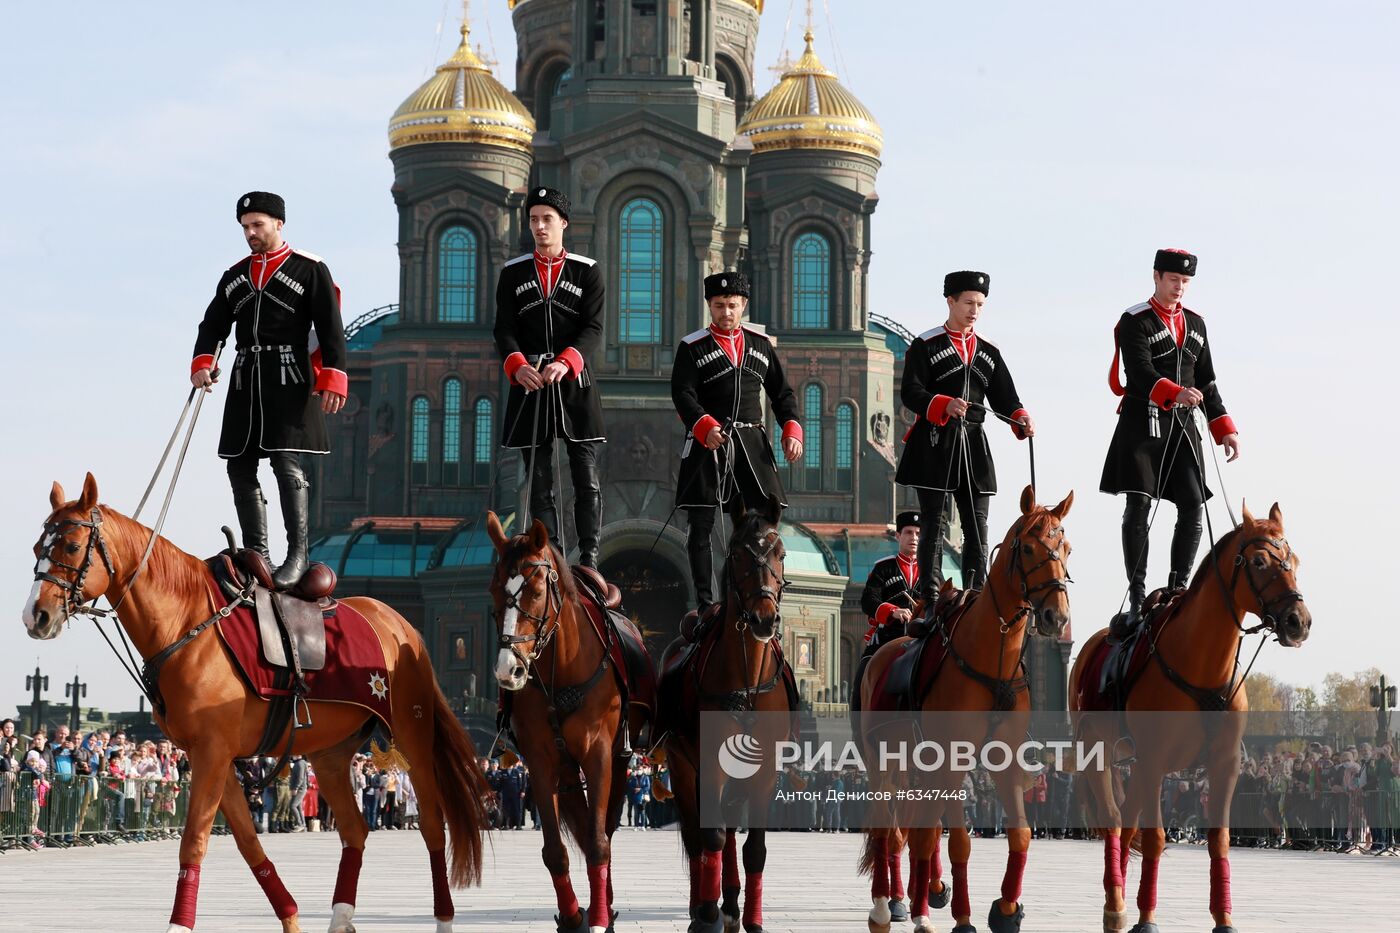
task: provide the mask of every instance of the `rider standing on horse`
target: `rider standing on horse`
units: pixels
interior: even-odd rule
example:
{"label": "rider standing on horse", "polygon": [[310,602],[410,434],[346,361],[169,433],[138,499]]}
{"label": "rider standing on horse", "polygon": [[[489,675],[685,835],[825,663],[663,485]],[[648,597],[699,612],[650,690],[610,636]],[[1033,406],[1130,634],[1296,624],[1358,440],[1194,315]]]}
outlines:
{"label": "rider standing on horse", "polygon": [[678,480],[677,507],[687,509],[689,560],[700,616],[713,601],[712,535],[717,504],[726,504],[736,519],[770,498],[784,508],[786,501],[764,420],[761,397],[765,391],[772,402],[776,422],[782,424],[782,450],[789,463],[802,456],[803,446],[796,396],[786,380],[774,344],[759,324],[741,323],[751,292],[749,280],[740,272],[722,272],[706,277],[704,285],[711,325],[684,337],[676,352],[672,378],[672,398],[680,418],[688,429]]}
{"label": "rider standing on horse", "polygon": [[604,285],[594,259],[566,251],[562,239],[569,224],[570,199],[556,188],[533,188],[525,201],[535,250],[505,263],[497,282],[494,336],[510,386],[504,421],[503,447],[522,450],[529,479],[529,513],[543,522],[555,547],[561,549],[554,493],[555,481],[551,452],[556,437],[564,439],[574,488],[574,512],[579,564],[597,569],[602,502],[595,445],[605,440],[600,395],[587,362],[602,350]]}
{"label": "rider standing on horse", "polygon": [[973,330],[989,292],[989,276],[981,271],[958,271],[945,276],[944,293],[948,308],[947,322],[918,336],[906,352],[900,399],[919,418],[906,435],[895,483],[916,488],[923,521],[918,546],[918,579],[923,593],[933,593],[942,582],[941,558],[949,494],[956,502],[964,535],[962,562],[964,587],[980,587],[985,578],[988,506],[997,489],[994,465],[983,427],[989,409],[1011,422],[1013,432],[1021,439],[1034,435],[1034,422],[1020,403],[1013,380],[998,348]]}
{"label": "rider standing on horse", "polygon": [[[1154,265],[1154,294],[1148,301],[1126,309],[1115,329],[1115,353],[1109,381],[1113,392],[1121,398],[1117,424],[1102,473],[1101,491],[1127,495],[1122,527],[1122,549],[1129,582],[1129,612],[1116,621],[1118,629],[1135,625],[1146,593],[1149,512],[1154,499],[1167,498],[1177,506],[1177,519],[1171,546],[1169,588],[1184,587],[1189,579],[1202,531],[1202,511],[1206,496],[1200,438],[1192,412],[1203,404],[1212,438],[1226,449],[1230,462],[1239,457],[1239,436],[1219,394],[1206,328],[1202,317],[1180,304],[1197,268],[1197,257],[1180,249],[1157,250]],[[1120,357],[1126,377],[1126,385],[1119,378]]]}
{"label": "rider standing on horse", "polygon": [[273,576],[281,588],[295,584],[308,567],[309,486],[298,455],[330,452],[324,415],[339,412],[347,397],[346,352],[338,290],[324,261],[319,256],[290,247],[280,236],[285,220],[285,200],[276,194],[254,191],[239,199],[235,215],[252,252],[224,272],[198,329],[191,369],[191,384],[211,392],[218,349],[233,328],[237,343],[218,454],[225,458],[244,546],[269,557],[266,503],[257,475],[259,460],[270,459],[278,487],[288,543],[288,557]]}
{"label": "rider standing on horse", "polygon": [[904,511],[897,514],[896,533],[899,549],[897,554],[880,560],[873,565],[861,597],[861,607],[870,619],[863,655],[871,655],[884,644],[904,634],[904,627],[912,618],[916,588],[920,578],[917,556],[920,539],[920,513],[912,511]]}

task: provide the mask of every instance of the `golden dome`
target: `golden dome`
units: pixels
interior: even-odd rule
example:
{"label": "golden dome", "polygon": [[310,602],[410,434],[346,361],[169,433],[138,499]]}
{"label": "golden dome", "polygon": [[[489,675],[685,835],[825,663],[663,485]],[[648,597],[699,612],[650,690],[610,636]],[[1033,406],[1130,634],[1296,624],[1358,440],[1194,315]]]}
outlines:
{"label": "golden dome", "polygon": [[468,44],[469,28],[465,23],[461,28],[462,40],[455,54],[437,69],[435,75],[404,101],[395,112],[389,124],[390,149],[426,143],[459,142],[491,144],[529,152],[535,129],[534,120],[522,103],[498,81]]}
{"label": "golden dome", "polygon": [[839,83],[835,75],[826,69],[813,51],[813,35],[809,28],[804,37],[806,45],[803,55],[782,77],[777,85],[757,102],[746,114],[737,132],[750,138],[756,152],[790,149],[818,149],[854,152],[879,157],[883,146],[882,131],[869,110]]}

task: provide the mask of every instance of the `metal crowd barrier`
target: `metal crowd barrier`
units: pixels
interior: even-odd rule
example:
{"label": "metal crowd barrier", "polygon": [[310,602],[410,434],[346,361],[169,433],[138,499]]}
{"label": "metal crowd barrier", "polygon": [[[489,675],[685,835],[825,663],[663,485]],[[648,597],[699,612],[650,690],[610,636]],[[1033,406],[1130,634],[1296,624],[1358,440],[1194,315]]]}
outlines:
{"label": "metal crowd barrier", "polygon": [[[0,850],[125,843],[178,837],[186,819],[189,796],[189,780],[156,782],[143,779],[111,779],[81,775],[66,779],[40,779],[30,771],[0,772]],[[216,818],[214,832],[227,832],[221,813]]]}

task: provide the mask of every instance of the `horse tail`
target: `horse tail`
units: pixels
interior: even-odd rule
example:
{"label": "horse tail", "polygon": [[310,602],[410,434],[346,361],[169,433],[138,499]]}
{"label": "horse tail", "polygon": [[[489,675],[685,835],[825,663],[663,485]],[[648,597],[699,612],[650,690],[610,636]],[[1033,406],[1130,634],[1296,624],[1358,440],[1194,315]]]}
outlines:
{"label": "horse tail", "polygon": [[482,875],[483,849],[483,831],[490,825],[485,805],[489,787],[481,770],[473,742],[449,707],[440,687],[433,681],[433,709],[434,731],[440,752],[433,756],[433,770],[451,842],[450,881],[453,886],[462,887],[479,883]]}
{"label": "horse tail", "polygon": [[857,875],[869,875],[873,872],[876,856],[875,832],[889,832],[875,828],[867,828],[864,835],[865,841],[857,861]]}

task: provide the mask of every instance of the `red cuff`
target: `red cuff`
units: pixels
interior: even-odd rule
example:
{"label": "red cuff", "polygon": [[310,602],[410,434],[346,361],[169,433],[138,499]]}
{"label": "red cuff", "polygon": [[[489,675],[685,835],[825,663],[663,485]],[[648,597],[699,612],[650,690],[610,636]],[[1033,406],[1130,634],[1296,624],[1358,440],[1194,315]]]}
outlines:
{"label": "red cuff", "polygon": [[717,420],[708,414],[703,416],[694,426],[691,433],[697,441],[703,445],[711,430],[721,426]]}
{"label": "red cuff", "polygon": [[192,374],[203,369],[212,369],[216,360],[212,354],[203,354],[197,356],[192,360],[190,373]]}
{"label": "red cuff", "polygon": [[347,375],[344,371],[332,368],[322,368],[316,378],[315,391],[320,392],[327,392],[342,396],[348,396],[348,380]]}
{"label": "red cuff", "polygon": [[516,385],[515,372],[523,366],[528,365],[528,361],[522,353],[518,352],[513,352],[504,360],[504,370],[509,382]]}
{"label": "red cuff", "polygon": [[1150,400],[1164,410],[1174,407],[1176,397],[1183,387],[1164,377],[1155,383],[1150,393]]}
{"label": "red cuff", "polygon": [[1013,423],[1010,426],[1017,439],[1025,439],[1026,436],[1021,425],[1015,422],[1024,417],[1029,417],[1029,413],[1023,408],[1019,408],[1010,416]]}
{"label": "red cuff", "polygon": [[782,435],[783,440],[794,439],[800,442],[804,441],[804,433],[801,424],[795,420],[787,421],[783,426]]}
{"label": "red cuff", "polygon": [[899,608],[895,604],[888,602],[883,602],[877,609],[874,618],[877,625],[885,625],[889,616],[895,609]]}
{"label": "red cuff", "polygon": [[1232,418],[1228,415],[1221,415],[1215,419],[1211,420],[1208,426],[1216,444],[1221,444],[1226,436],[1230,434],[1238,433],[1236,426]]}
{"label": "red cuff", "polygon": [[566,349],[561,353],[556,356],[556,360],[564,363],[569,368],[569,377],[574,379],[578,378],[584,367],[584,361],[580,353],[574,348],[571,347]]}
{"label": "red cuff", "polygon": [[939,426],[946,425],[949,419],[947,408],[953,399],[951,396],[939,394],[933,397],[924,415],[925,419]]}

